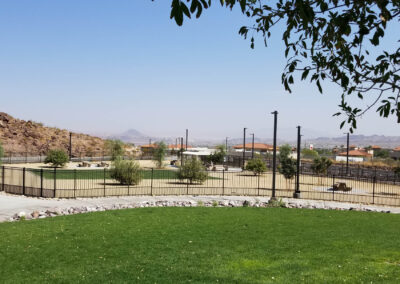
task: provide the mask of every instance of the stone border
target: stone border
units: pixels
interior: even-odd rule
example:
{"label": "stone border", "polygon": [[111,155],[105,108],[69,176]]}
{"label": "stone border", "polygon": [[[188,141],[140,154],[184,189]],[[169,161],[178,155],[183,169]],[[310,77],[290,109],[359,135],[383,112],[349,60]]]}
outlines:
{"label": "stone border", "polygon": [[262,198],[262,200],[256,198],[237,196],[227,197],[223,198],[215,196],[192,196],[192,200],[163,200],[159,200],[140,201],[125,203],[117,203],[109,205],[102,205],[61,208],[54,208],[43,211],[35,211],[28,213],[22,211],[13,215],[9,220],[11,222],[23,220],[41,219],[51,217],[71,215],[84,213],[108,211],[111,210],[126,209],[156,207],[259,207],[263,208],[272,207],[295,208],[332,210],[351,211],[358,211],[388,213],[400,214],[400,208],[394,207],[384,207],[371,205],[344,203],[328,201],[321,201],[284,198],[277,201],[271,202],[270,198]]}

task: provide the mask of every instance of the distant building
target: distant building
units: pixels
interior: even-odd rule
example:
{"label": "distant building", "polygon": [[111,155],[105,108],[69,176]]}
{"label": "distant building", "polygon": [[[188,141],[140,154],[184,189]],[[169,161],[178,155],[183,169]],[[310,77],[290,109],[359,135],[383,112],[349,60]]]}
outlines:
{"label": "distant building", "polygon": [[[372,154],[362,150],[350,150],[349,153],[349,161],[352,162],[362,162],[372,158],[373,155]],[[347,150],[346,152],[342,152],[337,155],[336,157],[336,161],[346,161],[347,159]]]}
{"label": "distant building", "polygon": [[[258,153],[272,153],[273,151],[273,145],[266,144],[262,143],[254,143],[254,151]],[[243,152],[243,144],[240,144],[233,147],[234,148],[236,152]],[[245,152],[251,152],[252,150],[252,143],[246,143],[245,146]],[[279,151],[279,147],[277,147],[277,151]]]}
{"label": "distant building", "polygon": [[393,149],[393,152],[392,150],[390,154],[391,158],[398,160],[400,160],[400,146],[397,147]]}

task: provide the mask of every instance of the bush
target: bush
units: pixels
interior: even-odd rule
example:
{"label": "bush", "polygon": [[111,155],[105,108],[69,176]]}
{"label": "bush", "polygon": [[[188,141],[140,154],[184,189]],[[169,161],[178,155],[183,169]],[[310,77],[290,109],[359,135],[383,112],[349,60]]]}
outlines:
{"label": "bush", "polygon": [[216,148],[216,152],[212,154],[211,154],[207,157],[207,161],[210,162],[212,162],[214,164],[219,164],[224,162],[224,159],[226,155],[226,152],[225,145],[217,145]]}
{"label": "bush", "polygon": [[286,157],[287,158],[282,159],[280,164],[278,168],[279,171],[285,178],[286,179],[290,180],[291,179],[295,176],[296,172],[296,161],[290,158]]}
{"label": "bush", "polygon": [[55,150],[49,150],[46,156],[46,158],[44,162],[46,164],[50,163],[54,167],[61,167],[65,165],[69,160],[69,158],[67,154],[64,150],[57,149]]}
{"label": "bush", "polygon": [[140,168],[139,164],[136,161],[132,160],[122,160],[119,158],[114,161],[110,170],[110,177],[118,181],[119,182],[123,185],[137,185],[142,179]]}
{"label": "bush", "polygon": [[315,159],[319,157],[319,155],[317,151],[313,150],[311,150],[306,148],[301,151],[301,153],[302,157],[306,159]]}
{"label": "bush", "polygon": [[165,159],[166,154],[167,150],[167,145],[163,142],[159,142],[155,144],[158,146],[156,147],[154,152],[153,159],[156,161],[157,165],[158,168],[162,168],[164,159]]}
{"label": "bush", "polygon": [[205,169],[201,162],[194,157],[192,157],[184,162],[182,166],[180,167],[177,175],[179,180],[189,179],[190,184],[193,184],[193,182],[197,182],[201,184],[207,179],[208,175],[208,174]]}
{"label": "bush", "polygon": [[315,174],[327,174],[327,172],[329,168],[332,164],[332,161],[329,159],[325,157],[318,157],[313,160],[313,165],[312,163],[311,168]]}
{"label": "bush", "polygon": [[249,160],[247,164],[245,169],[254,173],[254,175],[258,175],[268,170],[267,169],[266,165],[264,162],[261,158],[256,158]]}
{"label": "bush", "polygon": [[105,147],[108,152],[111,156],[111,160],[114,161],[123,156],[124,154],[124,143],[120,140],[107,140],[105,143]]}

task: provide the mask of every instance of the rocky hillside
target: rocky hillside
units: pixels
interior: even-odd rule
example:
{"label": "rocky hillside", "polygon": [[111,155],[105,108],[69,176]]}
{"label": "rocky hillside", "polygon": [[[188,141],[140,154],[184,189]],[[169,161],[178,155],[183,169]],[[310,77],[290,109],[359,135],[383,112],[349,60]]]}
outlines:
{"label": "rocky hillside", "polygon": [[[69,146],[69,131],[56,128],[43,126],[43,124],[31,121],[26,121],[14,118],[6,113],[0,112],[0,140],[4,148],[5,152],[38,154],[44,154],[50,149],[63,149],[68,150]],[[104,142],[105,141],[100,138],[82,134],[73,133],[72,140],[73,147],[72,152],[74,156],[85,155],[92,155],[96,152],[103,152]]]}

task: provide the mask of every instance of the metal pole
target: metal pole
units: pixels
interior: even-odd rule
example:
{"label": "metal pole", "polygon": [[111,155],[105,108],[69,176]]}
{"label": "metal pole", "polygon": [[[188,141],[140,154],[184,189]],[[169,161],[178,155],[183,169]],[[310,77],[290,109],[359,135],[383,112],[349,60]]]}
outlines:
{"label": "metal pole", "polygon": [[275,196],[276,186],[276,159],[277,137],[277,117],[278,113],[279,112],[275,111],[271,113],[274,115],[274,128],[273,147],[273,168],[272,187],[272,195],[271,200],[276,200],[276,194]]}
{"label": "metal pole", "polygon": [[5,168],[6,167],[2,166],[2,191],[6,190],[5,189],[5,183],[4,185],[5,181]]}
{"label": "metal pole", "polygon": [[106,196],[106,168],[104,168],[103,175],[103,185],[104,183],[103,190],[103,196]]}
{"label": "metal pole", "polygon": [[242,167],[243,171],[245,167],[245,153],[246,149],[245,144],[246,138],[245,140],[246,134],[246,129],[248,128],[244,128],[243,131],[243,156]]}
{"label": "metal pole", "polygon": [[297,151],[296,176],[296,189],[294,194],[294,198],[300,198],[300,188],[299,184],[300,174],[300,163],[301,155],[300,157],[301,149],[301,126],[297,126],[298,130],[297,137]]}
{"label": "metal pole", "polygon": [[186,129],[186,142],[185,149],[187,152],[188,146],[188,129]]}
{"label": "metal pole", "polygon": [[254,159],[254,133],[250,134],[252,135],[252,159]]}
{"label": "metal pole", "polygon": [[181,152],[180,150],[181,154],[180,152],[181,156],[181,166],[183,166],[183,137],[181,137]]}
{"label": "metal pole", "polygon": [[56,168],[54,168],[54,197],[56,197]]}
{"label": "metal pole", "polygon": [[43,169],[41,169],[40,172],[40,197],[43,197]]}
{"label": "metal pole", "polygon": [[349,173],[349,133],[347,133],[347,148],[346,163],[346,175],[350,174]]}
{"label": "metal pole", "polygon": [[225,148],[227,154],[228,152],[228,137],[226,137],[225,142],[226,150]]}
{"label": "metal pole", "polygon": [[376,176],[374,176],[373,179],[373,199],[372,204],[376,203],[375,202],[375,190],[376,180]]}
{"label": "metal pole", "polygon": [[154,168],[152,168],[151,171],[151,196],[153,196],[153,176]]}
{"label": "metal pole", "polygon": [[78,170],[74,169],[74,198],[76,198],[76,194],[77,180],[77,171]]}
{"label": "metal pole", "polygon": [[223,176],[222,180],[223,178],[222,183],[222,195],[224,195],[225,191],[224,193],[225,189],[225,169],[223,169]]}
{"label": "metal pole", "polygon": [[26,169],[24,166],[23,171],[23,190],[22,194],[25,195],[25,187],[26,179],[25,181],[26,177]]}
{"label": "metal pole", "polygon": [[72,132],[70,132],[69,143],[69,159],[71,162],[72,158]]}

